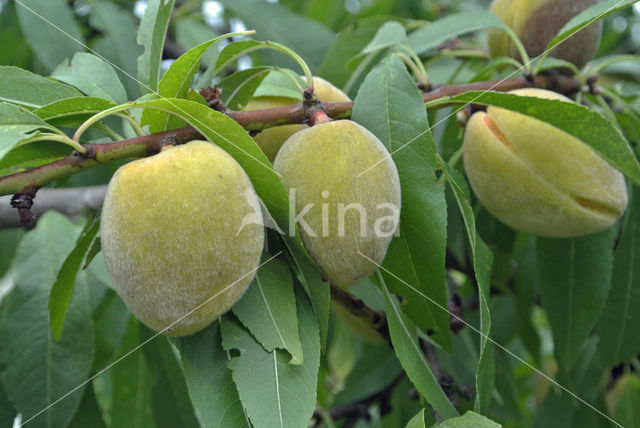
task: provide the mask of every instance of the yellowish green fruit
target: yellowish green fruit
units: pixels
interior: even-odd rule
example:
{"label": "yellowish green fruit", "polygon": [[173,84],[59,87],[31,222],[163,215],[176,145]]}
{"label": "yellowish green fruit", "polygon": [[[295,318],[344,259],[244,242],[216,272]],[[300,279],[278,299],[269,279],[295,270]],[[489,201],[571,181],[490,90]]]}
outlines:
{"label": "yellowish green fruit", "polygon": [[[490,9],[521,39],[528,54],[533,58],[543,53],[550,42],[567,22],[584,10],[596,4],[599,0],[494,0]],[[599,45],[602,32],[602,21],[598,21],[577,33],[565,41],[552,51],[551,56],[569,61],[580,67],[584,66],[595,54]],[[493,57],[508,56],[520,59],[516,48],[511,39],[504,31],[493,29],[488,31],[490,52]]]}
{"label": "yellowish green fruit", "polygon": [[301,236],[306,249],[333,283],[340,286],[351,285],[374,272],[385,256],[388,245],[396,229],[400,210],[400,185],[396,167],[384,146],[374,135],[357,123],[347,120],[341,120],[319,124],[296,133],[287,140],[279,152],[274,163],[275,170],[282,175],[282,179],[294,207]]}
{"label": "yellowish green fruit", "polygon": [[[624,177],[604,160],[588,145],[559,129],[533,118],[511,111],[490,106],[487,112],[474,113],[467,125],[463,146],[464,167],[474,192],[487,210],[504,223],[516,229],[547,237],[574,237],[598,232],[611,226],[625,211],[628,200],[627,190]],[[568,98],[554,92],[538,89],[520,89],[510,93],[573,102]]]}
{"label": "yellowish green fruit", "polygon": [[[270,161],[273,162],[282,144],[293,134],[308,127],[303,124],[292,124],[290,125],[284,125],[266,129],[255,136],[254,139],[258,145],[263,151]],[[346,102],[350,101],[349,97],[343,92],[324,79],[318,77],[314,77],[314,92],[319,100],[327,102]],[[251,100],[244,109],[248,111],[282,107],[300,102],[297,99],[284,97],[259,97]]]}
{"label": "yellowish green fruit", "polygon": [[[252,280],[261,255],[264,237],[260,209],[257,196],[246,173],[230,155],[215,145],[204,141],[195,141],[168,149],[154,156],[130,162],[119,169],[110,182],[101,217],[101,246],[114,287],[132,313],[150,328],[160,332],[171,325],[166,334],[178,336],[191,334],[203,328],[229,309],[242,295]],[[242,223],[247,217],[255,220],[247,224]]]}

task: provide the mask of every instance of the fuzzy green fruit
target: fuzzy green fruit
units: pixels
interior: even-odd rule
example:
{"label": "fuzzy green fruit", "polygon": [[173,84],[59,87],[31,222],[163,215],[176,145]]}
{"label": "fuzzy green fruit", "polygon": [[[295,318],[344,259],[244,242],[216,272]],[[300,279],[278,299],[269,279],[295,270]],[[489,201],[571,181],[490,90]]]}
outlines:
{"label": "fuzzy green fruit", "polygon": [[246,173],[230,155],[215,145],[204,141],[194,141],[183,145],[168,149],[154,156],[134,161],[123,166],[115,173],[109,185],[101,216],[101,242],[105,260],[116,290],[132,313],[148,326],[159,332],[175,323],[166,333],[175,336],[191,334],[203,328],[229,309],[240,298],[251,282],[262,252],[264,232],[260,219],[244,226],[243,219],[261,216],[258,198]]}
{"label": "fuzzy green fruit", "polygon": [[[284,125],[266,129],[255,136],[254,139],[270,161],[273,162],[281,146],[290,136],[299,131],[309,126],[302,124],[292,124],[290,125]],[[346,94],[326,80],[319,77],[314,77],[314,92],[319,100],[327,102],[349,102],[350,100]],[[244,109],[248,111],[282,107],[300,102],[298,99],[285,97],[258,97],[251,100]]]}
{"label": "fuzzy green fruit", "polygon": [[[598,2],[598,0],[494,0],[491,9],[504,23],[508,25],[521,40],[528,54],[533,58],[543,53],[550,42],[564,25],[579,13]],[[569,61],[581,68],[595,55],[599,44],[602,32],[602,21],[598,21],[564,41],[552,51],[551,56]],[[504,31],[493,29],[488,31],[490,52],[493,57],[509,56],[519,59],[519,55],[512,41]]]}
{"label": "fuzzy green fruit", "polygon": [[[474,192],[487,210],[504,223],[516,229],[547,237],[574,237],[598,232],[611,226],[625,211],[628,200],[627,190],[624,177],[599,156],[593,149],[581,141],[559,129],[533,118],[511,111],[490,106],[487,112],[474,113],[467,125],[463,146],[464,167]],[[511,92],[520,95],[573,102],[568,98],[550,91],[538,89],[522,89]]]}
{"label": "fuzzy green fruit", "polygon": [[400,186],[396,167],[382,143],[371,133],[357,123],[347,120],[341,120],[319,124],[296,133],[287,140],[279,152],[274,163],[275,170],[280,173],[295,210],[302,240],[309,253],[333,283],[340,286],[352,285],[377,270],[376,263],[381,263],[397,226],[400,208]]}

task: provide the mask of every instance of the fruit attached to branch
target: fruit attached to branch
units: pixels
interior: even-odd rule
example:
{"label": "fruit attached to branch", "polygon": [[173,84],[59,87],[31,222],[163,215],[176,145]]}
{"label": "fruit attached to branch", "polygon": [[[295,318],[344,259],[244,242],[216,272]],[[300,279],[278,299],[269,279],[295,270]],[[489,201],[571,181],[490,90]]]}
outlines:
{"label": "fruit attached to branch", "polygon": [[[254,139],[258,145],[263,151],[271,162],[273,162],[281,146],[292,134],[308,127],[303,124],[292,124],[290,125],[283,125],[266,129],[257,134]],[[350,100],[348,96],[329,82],[319,77],[314,77],[314,92],[318,100],[328,102],[349,102]],[[294,98],[282,97],[272,97],[265,96],[252,99],[247,105],[245,111],[259,110],[282,107],[296,103],[300,101]]]}
{"label": "fruit attached to branch", "polygon": [[[628,200],[627,189],[623,175],[611,166],[585,143],[557,128],[528,116],[500,108],[490,106],[486,112],[476,112],[467,123],[463,147],[464,166],[471,185],[480,202],[497,218],[513,228],[545,237],[574,237],[599,232],[611,226],[625,211]],[[573,102],[568,98],[550,91],[538,89],[521,89],[510,92],[514,94]]]}
{"label": "fruit attached to branch", "polygon": [[191,334],[203,328],[229,309],[242,295],[252,280],[259,262],[264,240],[261,212],[257,196],[248,177],[239,164],[227,153],[213,144],[203,141],[194,141],[184,145],[166,149],[156,155],[126,164],[115,173],[109,185],[101,220],[101,242],[105,260],[116,290],[132,313],[150,328],[177,336]]}
{"label": "fruit attached to branch", "polygon": [[[531,58],[536,57],[544,52],[548,45],[562,27],[576,15],[598,2],[598,0],[494,0],[490,9],[521,39],[527,52]],[[581,68],[594,56],[599,45],[602,32],[602,21],[598,21],[583,29],[563,42],[551,52],[551,56],[571,62]],[[508,56],[520,59],[516,48],[511,39],[503,30],[492,29],[488,32],[490,51],[493,57]]]}
{"label": "fruit attached to branch", "polygon": [[334,284],[341,286],[351,285],[374,272],[377,267],[375,263],[381,263],[398,224],[400,208],[400,189],[398,172],[388,152],[378,138],[362,126],[349,119],[322,123],[295,133],[283,145],[274,162],[274,169],[281,174],[293,206],[303,243],[311,256]]}

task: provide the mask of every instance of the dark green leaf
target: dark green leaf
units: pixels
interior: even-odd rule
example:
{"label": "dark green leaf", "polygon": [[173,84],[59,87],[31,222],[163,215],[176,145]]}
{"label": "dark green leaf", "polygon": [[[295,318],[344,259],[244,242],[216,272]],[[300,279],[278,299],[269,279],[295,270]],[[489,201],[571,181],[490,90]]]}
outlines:
{"label": "dark green leaf", "polygon": [[613,238],[611,229],[600,233],[579,238],[561,239],[537,238],[537,248],[540,276],[540,286],[542,305],[547,314],[552,328],[555,353],[560,363],[566,368],[570,368],[579,354],[581,348],[603,310],[609,290],[613,263]]}
{"label": "dark green leaf", "polygon": [[22,415],[22,422],[34,427],[64,427],[71,419],[82,397],[83,382],[88,378],[93,350],[93,333],[87,293],[88,284],[84,283],[74,295],[68,308],[64,331],[60,339],[56,342],[49,327],[47,298],[56,273],[73,246],[79,232],[66,217],[50,211],[40,218],[35,229],[24,236],[12,268],[12,276],[16,288],[3,300],[3,315],[0,325],[0,342],[2,346],[0,362],[5,368],[1,375],[7,393],[15,407]]}
{"label": "dark green leaf", "polygon": [[[151,396],[154,421],[159,428],[166,427],[196,428],[200,426],[196,418],[192,404],[190,400],[182,369],[177,360],[176,355],[167,338],[162,336],[152,340],[142,348],[144,353],[146,362],[151,374]],[[155,332],[141,325],[141,338],[145,341],[154,336]]]}
{"label": "dark green leaf", "polygon": [[266,350],[270,352],[277,348],[288,351],[291,356],[291,364],[299,364],[303,363],[303,354],[298,332],[298,319],[294,294],[293,279],[287,265],[282,260],[274,259],[259,269],[254,280],[240,301],[234,305],[233,312],[243,324]]}
{"label": "dark green leaf", "polygon": [[137,31],[137,24],[132,14],[109,1],[99,0],[88,0],[91,6],[90,23],[92,27],[102,31],[103,37],[94,44],[94,50],[112,64],[118,71],[118,75],[127,90],[130,99],[136,99],[139,93],[138,83],[136,79],[137,71],[137,58],[142,54],[143,48],[136,43]]}
{"label": "dark green leaf", "polygon": [[228,316],[221,319],[221,327],[223,339],[223,347],[228,351],[235,349],[240,351],[240,356],[232,358],[229,365],[242,402],[254,427],[302,427],[308,425],[316,405],[316,392],[320,359],[320,342],[318,324],[309,300],[302,292],[298,291],[296,296],[299,316],[299,332],[305,358],[302,365],[293,365],[286,363],[289,359],[285,352],[278,350],[268,352],[258,344],[239,322]]}
{"label": "dark green leaf", "polygon": [[106,428],[106,425],[102,417],[102,413],[99,407],[92,387],[86,387],[82,399],[72,420],[66,428],[85,428],[89,427],[94,428]]}
{"label": "dark green leaf", "polygon": [[205,428],[232,427],[249,427],[237,390],[232,378],[230,369],[226,366],[230,355],[222,349],[220,329],[219,323],[216,322],[202,331],[190,336],[178,339],[178,343],[184,375],[192,402],[201,425]]}
{"label": "dark green leaf", "polygon": [[517,267],[514,278],[514,292],[516,301],[517,325],[519,334],[525,346],[536,362],[540,362],[540,339],[536,330],[532,322],[532,311],[535,306],[535,301],[539,288],[539,276],[535,245],[535,240],[531,238],[517,256]]}
{"label": "dark green leaf", "polygon": [[613,366],[632,358],[640,352],[640,310],[640,252],[640,187],[632,187],[630,206],[626,214],[622,236],[616,248],[611,286],[606,305],[596,328],[596,335],[600,336],[599,355],[604,364]]}
{"label": "dark green leaf", "polygon": [[84,93],[89,96],[106,100],[119,104],[127,102],[127,96],[124,88],[112,66],[100,58],[92,54],[80,52],[75,54],[71,60],[66,59],[53,71],[51,77],[75,87]]}
{"label": "dark green leaf", "polygon": [[[324,56],[322,64],[317,74],[330,82],[340,88],[345,88],[345,91],[350,92],[346,85],[348,84],[350,88],[358,88],[360,79],[355,82],[351,82],[353,71],[346,68],[345,66],[349,61],[350,65],[358,67],[364,61],[364,57],[360,57],[353,59],[374,36],[381,25],[391,19],[396,19],[398,18],[383,16],[376,16],[358,21],[357,25],[351,25],[343,29],[338,35],[333,43]],[[369,65],[362,70],[362,76],[366,75],[373,65]]]}
{"label": "dark green leaf", "polygon": [[16,5],[16,9],[24,37],[40,62],[49,70],[53,69],[63,60],[71,57],[75,52],[84,51],[84,38],[71,9],[65,0],[20,0]]}
{"label": "dark green leaf", "polygon": [[[355,101],[352,118],[370,130],[385,144],[398,168],[402,192],[402,208],[400,218],[399,235],[394,238],[383,263],[385,279],[392,291],[404,297],[403,308],[415,323],[423,330],[432,329],[437,333],[433,338],[446,348],[450,348],[449,327],[449,314],[442,308],[447,308],[445,275],[446,231],[446,206],[444,186],[436,184],[435,171],[438,167],[435,155],[435,145],[431,136],[424,104],[419,92],[404,66],[396,57],[392,57],[368,75],[360,89]],[[375,174],[375,164],[360,174]]]}
{"label": "dark green leaf", "polygon": [[[176,41],[183,49],[188,50],[210,40],[214,39],[220,35],[202,21],[190,16],[180,18],[176,24]],[[218,55],[218,51],[212,48],[202,56],[202,64],[208,67],[214,66]]]}
{"label": "dark green leaf", "polygon": [[65,260],[49,293],[49,320],[50,326],[56,340],[60,339],[67,311],[72,298],[77,275],[90,245],[99,230],[99,222],[94,219],[89,219],[84,229],[78,238],[74,247]]}
{"label": "dark green leaf", "polygon": [[313,71],[319,68],[324,54],[335,36],[334,32],[318,22],[295,13],[277,4],[273,4],[260,0],[223,0],[222,2],[232,13],[243,21],[248,28],[256,30],[256,37],[262,40],[269,40],[281,43],[296,50],[308,64]]}
{"label": "dark green leaf", "polygon": [[515,111],[536,118],[553,126],[577,138],[590,146],[612,165],[640,186],[640,166],[628,143],[619,131],[606,119],[599,113],[578,104],[554,100],[493,92],[472,91],[450,98],[455,102],[471,102],[475,104],[492,105]]}
{"label": "dark green leaf", "polygon": [[432,371],[418,340],[416,325],[402,313],[395,296],[391,294],[385,283],[381,281],[380,289],[385,298],[387,319],[389,324],[389,330],[396,354],[409,378],[416,387],[420,393],[442,418],[452,418],[459,414],[440,386]]}
{"label": "dark green leaf", "polygon": [[11,403],[1,382],[0,383],[0,426],[5,427],[9,427],[13,426],[14,420],[16,416],[16,411]]}
{"label": "dark green leaf", "polygon": [[151,395],[151,375],[142,350],[138,349],[131,353],[141,343],[140,332],[141,326],[135,318],[131,317],[125,334],[118,350],[115,355],[115,361],[122,359],[94,381],[109,382],[108,390],[111,394],[111,405],[108,411],[111,422],[110,426],[117,427],[146,428],[156,428],[152,418]]}
{"label": "dark green leaf", "polygon": [[375,345],[364,343],[360,353],[360,357],[356,360],[355,365],[345,381],[345,388],[336,397],[335,401],[336,405],[347,405],[360,401],[381,391],[389,387],[402,373],[402,368],[393,350],[386,345]]}
{"label": "dark green leaf", "polygon": [[153,92],[157,90],[158,81],[160,77],[160,67],[162,59],[164,43],[175,0],[149,0],[146,4],[146,8],[138,30],[137,42],[144,47],[144,52],[138,59],[138,71],[137,75],[140,85],[140,89],[142,93]]}

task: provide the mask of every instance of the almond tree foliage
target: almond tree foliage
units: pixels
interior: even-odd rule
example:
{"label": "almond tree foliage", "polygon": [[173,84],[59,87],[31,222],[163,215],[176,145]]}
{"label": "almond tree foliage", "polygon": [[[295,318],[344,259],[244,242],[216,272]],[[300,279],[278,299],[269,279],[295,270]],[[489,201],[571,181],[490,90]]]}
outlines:
{"label": "almond tree foliage", "polygon": [[[489,10],[489,0],[361,1],[327,0],[223,0],[219,2],[179,0],[1,0],[0,5],[0,235],[0,426],[67,427],[498,427],[640,427],[640,149],[640,9],[634,0],[603,0],[568,23],[551,43],[560,44],[583,28],[602,20],[605,29],[596,58],[581,69],[551,56],[527,60],[489,57],[486,30],[508,30]],[[195,335],[175,338],[156,333],[134,318],[114,291],[100,251],[100,206],[106,185],[117,168],[133,158],[154,155],[166,144],[181,144],[205,138],[230,153],[248,174],[271,219],[263,260],[278,256],[260,268],[250,289],[232,310]],[[399,229],[378,272],[345,290],[328,283],[306,252],[298,234],[286,235],[290,205],[284,187],[251,136],[274,125],[303,122],[313,100],[311,93],[302,94],[301,63],[348,94],[355,102],[315,104],[334,119],[350,118],[374,133],[391,153],[401,178],[402,204]],[[460,158],[465,123],[470,113],[495,105],[536,118],[582,140],[626,177],[630,199],[625,215],[605,232],[578,238],[548,239],[513,230],[489,214],[470,190]],[[522,87],[546,88],[571,96],[576,105],[504,94]],[[255,96],[289,97],[293,107],[241,112]],[[349,314],[362,328],[354,330],[337,312]]]}

